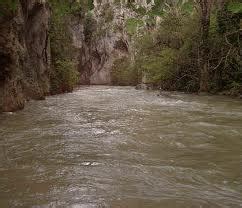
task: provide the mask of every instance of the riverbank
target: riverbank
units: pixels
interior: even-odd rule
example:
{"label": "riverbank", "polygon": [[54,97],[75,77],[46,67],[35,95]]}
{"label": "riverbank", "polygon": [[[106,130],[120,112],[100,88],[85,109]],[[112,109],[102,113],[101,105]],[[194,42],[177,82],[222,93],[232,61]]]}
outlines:
{"label": "riverbank", "polygon": [[242,89],[234,89],[225,91],[213,92],[204,92],[200,93],[198,92],[194,92],[176,91],[163,90],[159,87],[155,87],[151,84],[139,84],[134,88],[137,90],[155,90],[160,91],[158,95],[158,96],[162,95],[169,94],[169,92],[177,92],[189,94],[198,95],[204,95],[215,96],[219,96],[217,95],[223,96],[235,98],[242,99]]}
{"label": "riverbank", "polygon": [[[198,96],[220,97],[225,99],[228,98],[238,99],[238,100],[242,99],[242,94],[240,95],[236,95],[226,92],[228,91],[216,93],[195,93],[187,92],[175,91],[171,91],[161,90],[157,88],[155,88],[151,85],[140,84],[140,85],[135,86],[131,86],[129,87],[137,90],[141,90],[154,91],[154,94],[158,96],[165,97],[169,97],[173,94],[179,93],[184,94]],[[72,93],[78,90],[83,87],[96,87],[100,86],[107,87],[116,87],[118,86],[104,85],[77,85],[73,90],[73,91],[61,93],[58,94],[61,94]],[[4,111],[0,112],[0,113],[7,112],[14,112],[18,111],[23,110],[26,104],[28,105],[29,101],[33,100],[33,99],[26,99],[24,103],[21,107],[21,108],[12,109],[8,111]],[[46,98],[54,96],[56,96],[56,94],[46,94],[46,95],[38,99],[34,99],[34,100],[38,101],[46,100]],[[128,87],[130,86],[125,86]]]}

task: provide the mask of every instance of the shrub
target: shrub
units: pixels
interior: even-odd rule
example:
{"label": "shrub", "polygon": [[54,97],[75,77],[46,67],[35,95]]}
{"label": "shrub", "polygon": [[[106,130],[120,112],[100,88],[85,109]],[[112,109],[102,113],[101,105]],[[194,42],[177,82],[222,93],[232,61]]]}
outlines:
{"label": "shrub", "polygon": [[78,80],[79,75],[75,66],[75,62],[73,61],[75,52],[74,48],[72,46],[72,40],[71,35],[68,29],[67,22],[68,18],[64,15],[59,13],[59,8],[57,11],[54,6],[51,20],[50,35],[50,39],[51,55],[52,61],[51,66],[52,68],[50,76],[50,80],[51,84],[50,89],[51,94],[54,94],[72,91]]}
{"label": "shrub", "polygon": [[74,66],[74,64],[72,61],[68,60],[57,60],[55,64],[55,68],[53,72],[51,73],[52,87],[52,93],[64,92],[68,92],[72,91],[78,80],[78,75],[79,75]]}
{"label": "shrub", "polygon": [[126,29],[128,34],[130,35],[134,35],[136,33],[137,29],[138,28],[143,26],[144,25],[143,21],[137,18],[129,18],[131,19],[127,19],[126,24]]}
{"label": "shrub", "polygon": [[139,72],[137,68],[135,68],[131,61],[128,57],[124,57],[114,61],[111,73],[111,80],[113,85],[122,85],[126,86],[130,85],[134,85],[138,84],[139,78]]}
{"label": "shrub", "polygon": [[161,86],[163,89],[172,90],[197,91],[199,86],[198,81],[199,73],[198,75],[197,56],[198,40],[197,36],[198,32],[198,22],[196,16],[191,17],[187,16],[178,17],[176,16],[164,16],[160,26],[154,31],[148,32],[136,40],[136,48],[137,50],[134,65],[145,73],[149,83],[151,83],[155,86]]}

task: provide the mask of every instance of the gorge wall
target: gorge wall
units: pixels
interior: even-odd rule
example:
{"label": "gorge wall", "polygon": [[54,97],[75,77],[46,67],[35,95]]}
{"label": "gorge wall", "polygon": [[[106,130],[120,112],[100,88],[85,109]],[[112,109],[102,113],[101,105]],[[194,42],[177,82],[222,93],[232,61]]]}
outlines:
{"label": "gorge wall", "polygon": [[130,40],[125,30],[125,20],[135,15],[135,13],[130,11],[128,8],[118,6],[114,4],[108,3],[103,3],[98,5],[95,4],[94,9],[88,13],[84,19],[80,19],[76,18],[72,22],[70,27],[73,35],[73,43],[75,47],[79,50],[79,56],[78,58],[79,64],[78,68],[80,72],[80,84],[111,84],[111,71],[114,60],[121,57],[129,55],[130,49]]}
{"label": "gorge wall", "polygon": [[[67,92],[72,90],[78,77],[80,84],[97,84],[108,85],[112,84],[112,78],[111,74],[115,60],[125,57],[131,57],[133,53],[132,38],[127,29],[127,21],[135,19],[138,15],[135,10],[127,6],[128,1],[115,2],[110,0],[102,1],[93,1],[93,8],[85,11],[84,14],[78,10],[71,10],[66,13],[64,19],[56,7],[58,7],[58,2],[51,2],[43,0],[16,0],[17,4],[16,9],[10,9],[0,2],[0,11],[4,13],[0,15],[0,112],[11,111],[15,111],[24,108],[25,102],[31,99],[44,99],[46,95]],[[137,1],[135,6],[150,6],[144,1]],[[136,22],[132,30],[136,31],[137,27]],[[71,7],[69,2],[67,2],[67,8]],[[80,7],[82,3],[75,1]]]}
{"label": "gorge wall", "polygon": [[139,29],[145,30],[147,28],[141,27],[141,25],[145,26],[145,21],[147,17],[143,14],[154,5],[154,1],[138,0],[93,0],[93,9],[88,12],[82,17],[74,17],[70,23],[70,29],[72,34],[74,47],[79,50],[79,55],[77,58],[79,64],[78,69],[80,73],[80,84],[113,84],[112,73],[114,62],[128,56],[131,57],[134,55],[135,46],[133,44],[136,33]]}
{"label": "gorge wall", "polygon": [[43,99],[49,92],[49,82],[50,58],[48,32],[48,24],[50,16],[50,12],[48,4],[44,1],[32,0],[24,1],[26,0],[21,0],[15,10],[11,10],[5,9],[3,4],[1,10],[5,14],[0,16],[0,68],[1,66],[0,75],[0,111],[14,111],[23,108],[26,100],[31,99]]}

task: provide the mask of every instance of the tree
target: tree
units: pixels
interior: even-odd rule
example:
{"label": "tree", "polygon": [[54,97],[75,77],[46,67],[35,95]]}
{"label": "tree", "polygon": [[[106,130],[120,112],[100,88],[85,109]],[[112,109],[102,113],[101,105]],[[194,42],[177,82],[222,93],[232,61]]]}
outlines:
{"label": "tree", "polygon": [[208,92],[209,88],[208,82],[209,82],[209,34],[210,19],[211,9],[214,2],[214,0],[198,0],[198,2],[200,9],[200,21],[201,27],[200,25],[201,35],[201,40],[199,54],[199,58],[200,76],[200,92]]}

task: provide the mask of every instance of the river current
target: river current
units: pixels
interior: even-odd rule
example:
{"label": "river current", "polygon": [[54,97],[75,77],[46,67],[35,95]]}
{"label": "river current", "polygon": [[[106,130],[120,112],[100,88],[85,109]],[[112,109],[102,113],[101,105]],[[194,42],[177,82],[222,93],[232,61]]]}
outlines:
{"label": "river current", "polygon": [[159,96],[153,91],[137,91],[131,87],[83,86],[71,93],[49,97],[42,101],[30,101],[22,112],[0,114],[0,207],[36,207],[105,208],[191,208],[242,207],[242,101],[219,96],[204,96],[190,95],[173,92]]}

